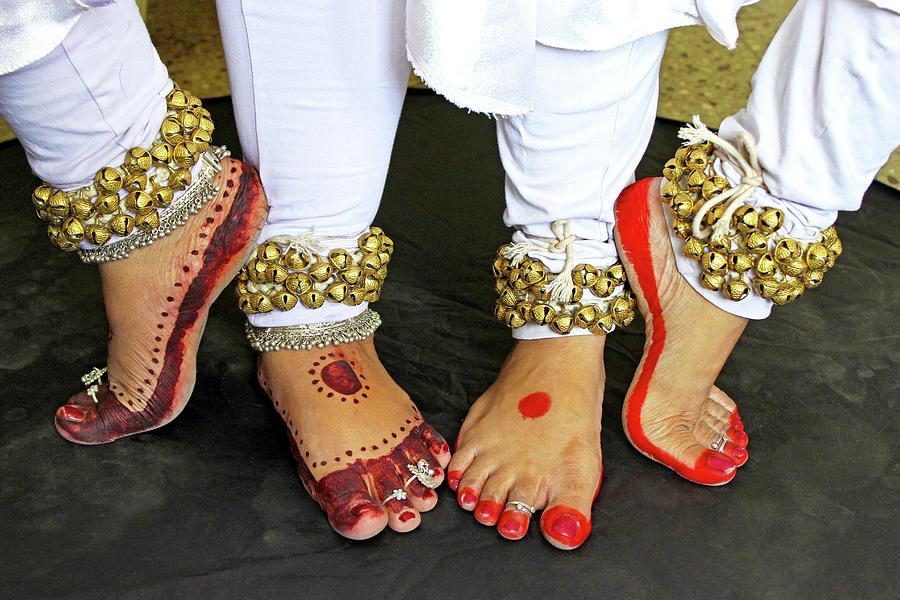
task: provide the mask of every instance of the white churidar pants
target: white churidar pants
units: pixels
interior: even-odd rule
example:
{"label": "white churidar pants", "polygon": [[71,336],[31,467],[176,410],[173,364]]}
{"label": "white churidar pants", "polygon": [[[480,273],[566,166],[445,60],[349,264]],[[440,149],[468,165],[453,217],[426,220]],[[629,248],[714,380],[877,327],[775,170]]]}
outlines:
{"label": "white churidar pants", "polygon": [[[329,247],[352,246],[374,217],[381,194],[409,67],[405,57],[403,5],[395,0],[310,2],[220,0],[219,8],[239,131],[246,160],[259,168],[273,210],[261,238],[314,232]],[[836,210],[854,210],[873,175],[900,140],[897,115],[898,15],[861,0],[800,1],[763,59],[748,107],[721,125],[726,137],[743,128],[757,140],[767,185],[799,228],[819,229],[832,222]],[[664,31],[603,51],[571,51],[535,45],[535,111],[524,116],[498,119],[498,140],[507,178],[507,223],[532,236],[549,237],[550,222],[569,218],[576,236],[576,260],[602,266],[616,262],[611,240],[612,202],[628,182],[649,138],[655,109],[659,60],[665,40]],[[88,183],[99,166],[120,163],[127,148],[151,143],[165,111],[163,98],[171,85],[132,3],[117,2],[108,7],[87,10],[58,47],[45,57],[0,77],[0,112],[16,131],[36,174],[60,188],[73,189]],[[321,309],[253,316],[254,325],[270,326],[346,319],[363,308],[334,305]],[[523,338],[555,335],[543,328],[518,330]],[[713,294],[710,300],[733,312],[735,304]],[[551,268],[562,262],[556,255],[544,255]],[[865,31],[867,35],[849,36],[847,31]]]}

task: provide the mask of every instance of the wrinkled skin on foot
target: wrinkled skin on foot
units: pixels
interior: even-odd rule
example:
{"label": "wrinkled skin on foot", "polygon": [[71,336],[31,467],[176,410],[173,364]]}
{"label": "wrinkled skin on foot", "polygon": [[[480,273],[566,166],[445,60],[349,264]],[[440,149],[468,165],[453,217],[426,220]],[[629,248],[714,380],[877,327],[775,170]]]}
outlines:
{"label": "wrinkled skin on foot", "polygon": [[[408,466],[425,460],[438,486],[444,477],[444,468],[450,460],[450,447],[431,426],[424,422],[418,409],[387,373],[378,359],[371,337],[363,341],[307,351],[282,351],[262,353],[259,363],[258,378],[288,430],[291,449],[304,487],[326,513],[333,529],[345,537],[358,540],[374,536],[387,526],[398,532],[412,531],[421,523],[421,513],[433,509],[438,499],[436,492],[415,479]],[[395,490],[403,490],[408,497],[388,500]]]}
{"label": "wrinkled skin on foot", "polygon": [[[660,179],[646,179],[623,190],[616,204],[616,241],[620,256],[646,324],[646,340],[642,358],[626,397],[623,409],[623,424],[628,438],[634,447],[650,458],[667,466],[693,482],[706,485],[722,485],[733,479],[739,466],[746,462],[748,440],[734,402],[713,383],[747,324],[747,320],[722,311],[699,295],[678,272],[659,191]],[[719,453],[711,447],[723,434],[729,440]]]}
{"label": "wrinkled skin on foot", "polygon": [[604,337],[590,335],[518,341],[504,364],[496,381],[472,406],[461,429],[453,458],[448,466],[448,481],[462,508],[474,512],[475,519],[484,525],[495,526],[502,537],[512,540],[520,539],[527,533],[531,519],[529,512],[508,503],[519,501],[541,511],[540,529],[547,541],[560,549],[573,549],[582,544],[591,532],[591,506],[600,486],[602,463],[600,440],[602,396],[605,379],[603,364]]}
{"label": "wrinkled skin on foot", "polygon": [[256,238],[269,209],[257,174],[249,165],[226,158],[216,179],[220,192],[184,225],[149,246],[135,250],[127,259],[100,264],[100,272],[109,327],[108,352],[108,373],[99,389],[96,402],[85,392],[78,393],[55,413],[56,430],[66,439],[81,444],[100,444],[159,427],[174,419],[186,405],[195,383],[196,353],[211,304],[234,277],[255,247]]}

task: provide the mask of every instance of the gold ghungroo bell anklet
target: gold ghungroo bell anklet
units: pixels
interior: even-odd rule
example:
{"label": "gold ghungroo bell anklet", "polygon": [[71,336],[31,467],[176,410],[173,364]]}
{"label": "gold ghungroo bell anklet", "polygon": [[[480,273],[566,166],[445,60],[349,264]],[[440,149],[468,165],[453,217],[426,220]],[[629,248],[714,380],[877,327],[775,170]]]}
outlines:
{"label": "gold ghungroo bell anklet", "polygon": [[[83,262],[96,263],[125,258],[130,252],[172,232],[219,192],[212,180],[221,169],[220,160],[230,154],[225,148],[209,146],[214,126],[209,113],[199,99],[176,85],[166,98],[167,114],[150,149],[135,147],[127,152],[124,163],[117,167],[104,167],[97,172],[91,185],[67,193],[46,183],[35,189],[32,200],[38,216],[47,223],[50,240],[64,251],[78,251]],[[202,158],[202,165],[193,177],[191,170]]]}
{"label": "gold ghungroo bell anklet", "polygon": [[[755,208],[742,202],[750,196],[755,188],[763,186],[762,177],[752,140],[744,133],[739,134],[737,148],[710,131],[695,116],[694,127],[683,127],[679,134],[687,142],[666,165],[662,173],[666,180],[660,195],[669,205],[674,219],[672,227],[675,235],[684,241],[683,255],[701,262],[701,284],[708,289],[721,292],[729,300],[740,301],[753,292],[780,305],[796,300],[806,289],[817,287],[842,251],[841,242],[833,226],[821,231],[814,239],[800,240],[783,235],[784,212],[771,207]],[[741,172],[742,183],[734,187],[712,168],[717,154]]]}

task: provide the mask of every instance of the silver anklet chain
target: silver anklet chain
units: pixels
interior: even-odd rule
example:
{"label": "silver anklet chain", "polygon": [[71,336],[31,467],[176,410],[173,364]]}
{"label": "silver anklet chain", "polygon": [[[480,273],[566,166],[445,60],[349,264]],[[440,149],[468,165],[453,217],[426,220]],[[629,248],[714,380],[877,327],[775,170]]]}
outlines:
{"label": "silver anklet chain", "polygon": [[304,350],[364,340],[373,334],[381,323],[381,317],[374,311],[367,308],[361,314],[343,321],[292,326],[258,328],[246,322],[245,329],[247,338],[251,346],[259,352],[266,352],[282,350]]}
{"label": "silver anklet chain", "polygon": [[161,218],[158,226],[148,231],[136,230],[126,237],[94,249],[78,249],[79,256],[84,263],[101,263],[125,258],[136,249],[150,245],[156,240],[168,235],[181,226],[207,202],[218,194],[218,187],[212,182],[221,169],[220,160],[231,155],[225,146],[210,147],[201,157],[202,166],[197,174],[196,179],[185,191],[173,200],[170,207]]}

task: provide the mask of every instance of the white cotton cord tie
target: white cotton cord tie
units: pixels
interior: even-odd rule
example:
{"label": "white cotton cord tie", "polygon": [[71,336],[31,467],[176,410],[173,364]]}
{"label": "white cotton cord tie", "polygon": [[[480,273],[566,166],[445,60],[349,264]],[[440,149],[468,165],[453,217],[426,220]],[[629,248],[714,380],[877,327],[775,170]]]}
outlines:
{"label": "white cotton cord tie", "polygon": [[529,242],[521,242],[512,244],[504,250],[503,254],[516,269],[529,251],[546,252],[560,254],[564,253],[566,257],[563,269],[556,276],[545,288],[549,295],[550,300],[562,303],[572,302],[573,285],[572,272],[574,268],[574,252],[571,245],[580,238],[570,233],[569,220],[559,220],[551,223],[551,228],[556,238],[550,238],[534,237],[530,239],[545,243],[546,247]]}
{"label": "white cotton cord tie", "polygon": [[[715,147],[717,156],[732,165],[741,175],[740,183],[705,201],[698,210],[692,221],[692,235],[702,241],[711,237],[714,242],[728,236],[732,216],[753,193],[758,188],[764,188],[762,170],[759,164],[755,145],[751,137],[745,132],[739,132],[737,137],[738,148],[708,129],[702,122],[697,114],[693,116],[693,124],[682,127],[678,134],[686,146],[710,141]],[[710,229],[703,229],[702,224],[705,216],[712,207],[724,201],[727,210]]]}
{"label": "white cotton cord tie", "polygon": [[287,246],[287,249],[294,249],[295,251],[304,253],[310,256],[324,253],[324,247],[322,243],[325,239],[330,239],[332,238],[317,237],[315,234],[315,226],[310,231],[298,234],[294,236],[279,236],[273,237],[268,240],[283,246]]}

